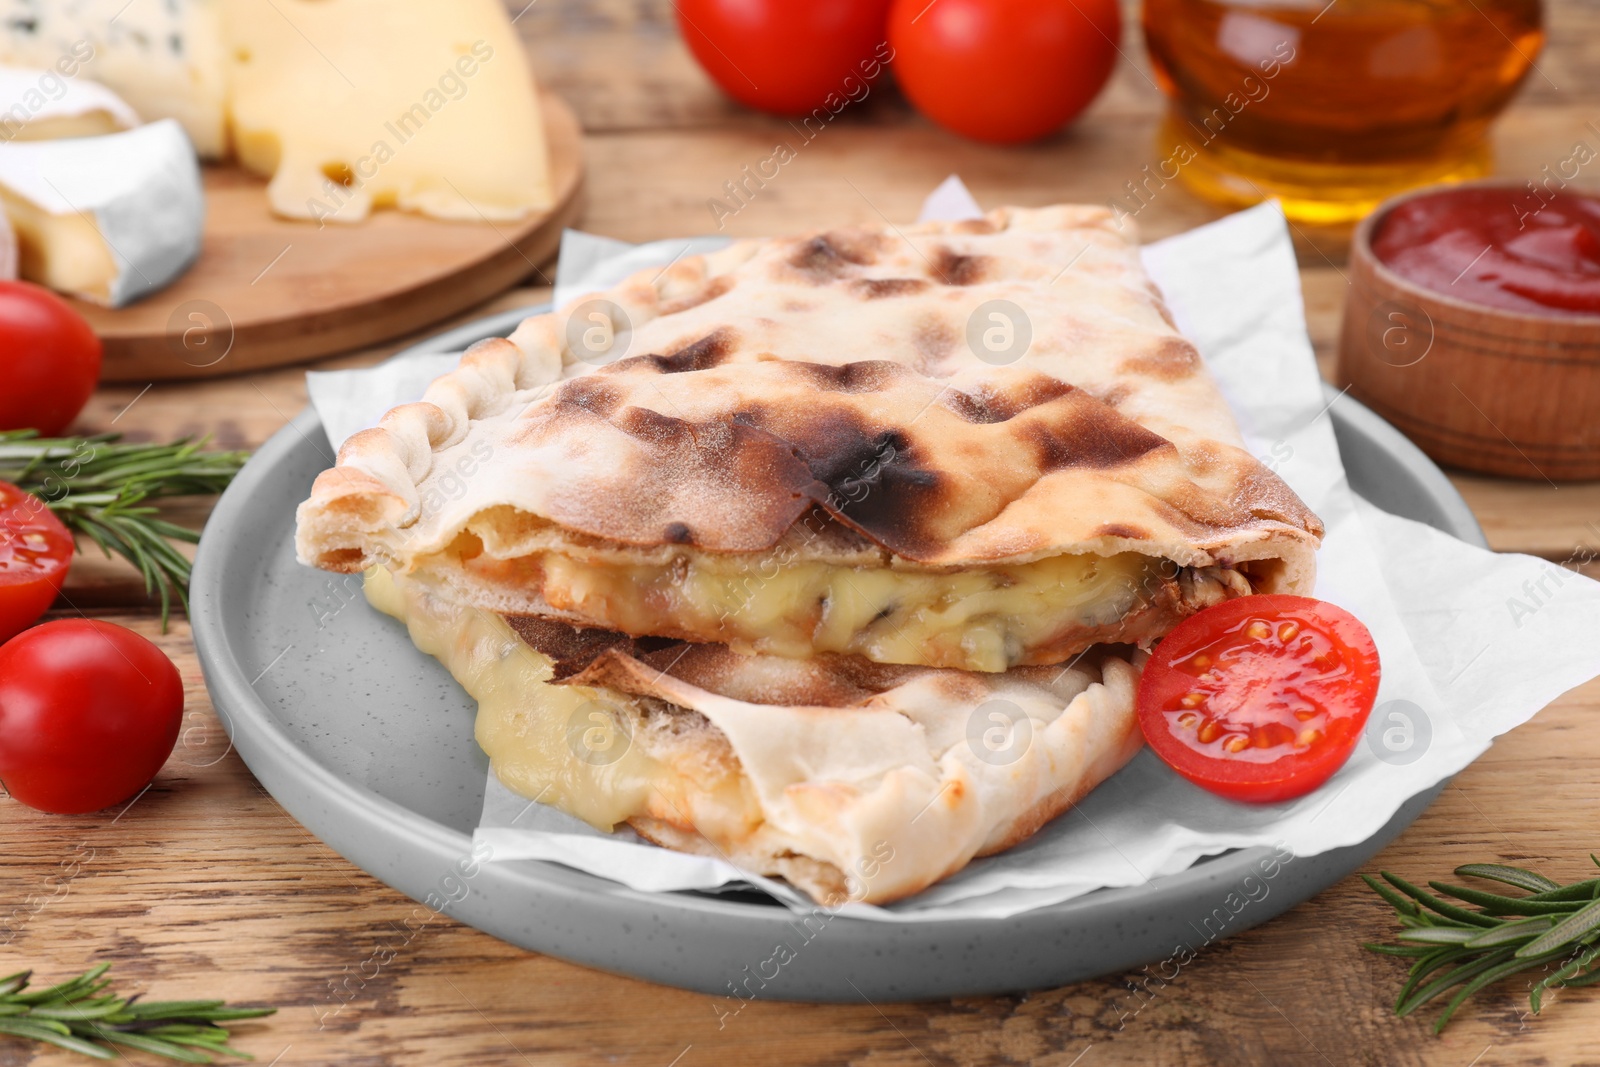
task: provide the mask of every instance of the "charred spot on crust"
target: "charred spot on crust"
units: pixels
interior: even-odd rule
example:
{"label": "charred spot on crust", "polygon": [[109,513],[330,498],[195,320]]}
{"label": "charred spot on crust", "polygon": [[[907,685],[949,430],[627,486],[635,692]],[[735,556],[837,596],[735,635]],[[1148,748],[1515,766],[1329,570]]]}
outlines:
{"label": "charred spot on crust", "polygon": [[965,421],[976,424],[989,424],[1004,421],[1000,414],[990,407],[984,394],[974,395],[955,390],[948,390],[941,401],[948,408]]}
{"label": "charred spot on crust", "polygon": [[902,374],[903,367],[892,362],[879,360],[868,360],[836,365],[802,362],[789,363],[794,373],[820,388],[843,393],[861,393],[882,390]]}
{"label": "charred spot on crust", "polygon": [[932,264],[934,274],[946,284],[953,286],[970,286],[984,281],[989,272],[991,260],[987,256],[963,254],[942,246],[935,251]]}
{"label": "charred spot on crust", "polygon": [[790,255],[789,264],[806,274],[822,279],[831,279],[839,276],[847,270],[849,265],[862,266],[873,262],[866,235],[833,232],[819,235],[804,242]]}
{"label": "charred spot on crust", "polygon": [[693,293],[663,302],[659,310],[660,314],[665,315],[680,313],[701,305],[728,293],[734,286],[734,279],[727,274],[711,280]]}
{"label": "charred spot on crust", "polygon": [[712,369],[723,363],[736,347],[737,336],[731,328],[723,327],[667,355],[647,355],[619,362],[614,369],[619,370],[629,366],[639,366],[647,363],[663,374],[679,373]]}
{"label": "charred spot on crust", "polygon": [[692,428],[683,420],[646,408],[631,406],[622,411],[612,422],[626,434],[652,444],[667,445],[693,436]]}
{"label": "charred spot on crust", "polygon": [[1108,537],[1137,540],[1143,540],[1151,538],[1149,532],[1137,527],[1121,523],[1107,523],[1097,528],[1092,536],[1101,537]]}
{"label": "charred spot on crust", "polygon": [[1009,380],[1001,387],[987,392],[983,398],[984,407],[991,415],[990,421],[1003,423],[1032,408],[1060,399],[1076,392],[1076,387],[1049,375],[1033,374],[1020,380]]}
{"label": "charred spot on crust", "polygon": [[672,639],[658,638],[633,638],[623,633],[597,628],[578,627],[562,621],[531,615],[503,615],[504,620],[518,637],[531,648],[552,660],[553,673],[552,682],[560,682],[581,672],[603,653],[614,648],[635,655],[646,654],[683,643]]}
{"label": "charred spot on crust", "polygon": [[1192,375],[1200,367],[1200,360],[1197,352],[1191,343],[1179,337],[1169,337],[1161,340],[1150,350],[1123,360],[1118,369],[1121,374],[1149,377],[1164,381],[1173,381]]}
{"label": "charred spot on crust", "polygon": [[1108,469],[1128,464],[1155,450],[1172,447],[1166,439],[1135,422],[1119,416],[1104,405],[1085,398],[1089,402],[1073,406],[1064,418],[1028,422],[1022,432],[1035,446],[1038,464],[1041,470],[1073,468]]}
{"label": "charred spot on crust", "polygon": [[888,278],[886,279],[860,279],[850,283],[849,288],[856,295],[866,300],[873,300],[913,295],[924,291],[930,287],[930,283],[924,279],[908,278]]}
{"label": "charred spot on crust", "polygon": [[585,375],[570,380],[562,385],[555,398],[555,407],[560,408],[575,408],[603,418],[610,416],[622,400],[617,388],[596,375]]}
{"label": "charred spot on crust", "polygon": [[799,443],[799,452],[817,481],[828,488],[827,508],[882,542],[917,540],[914,528],[921,518],[935,513],[944,481],[937,471],[922,466],[909,439],[897,430],[874,431],[849,418],[828,418],[816,439]]}
{"label": "charred spot on crust", "polygon": [[662,535],[666,543],[681,544],[690,544],[693,540],[690,528],[684,523],[675,521],[667,524]]}

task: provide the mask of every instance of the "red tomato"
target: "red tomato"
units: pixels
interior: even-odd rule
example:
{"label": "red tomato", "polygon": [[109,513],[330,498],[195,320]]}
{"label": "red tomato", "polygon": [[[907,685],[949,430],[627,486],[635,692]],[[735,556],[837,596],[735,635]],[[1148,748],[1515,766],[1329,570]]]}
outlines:
{"label": "red tomato", "polygon": [[1378,653],[1369,631],[1353,616],[1333,604],[1284,594],[1240,597],[1206,609],[1184,621],[1156,647],[1144,671],[1138,693],[1138,712],[1145,738],[1160,757],[1188,780],[1229,799],[1269,803],[1301,796],[1317,788],[1343,766],[1361,736],[1376,696],[1380,675]]}
{"label": "red tomato", "polygon": [[0,354],[5,354],[4,387],[0,389],[0,431],[30,428],[47,437],[59,436],[80,412],[96,386],[101,370],[102,344],[85,319],[66,302],[48,290],[24,281],[0,281]]}
{"label": "red tomato", "polygon": [[73,537],[43,501],[6,482],[0,482],[0,644],[5,642],[35,622],[51,605],[63,585],[74,549]]}
{"label": "red tomato", "polygon": [[97,811],[133,797],[152,780],[173,749],[183,715],[183,686],[176,667],[154,644],[126,628],[95,620],[53,621],[26,631],[0,648],[0,779],[15,799],[38,810],[63,814]]}
{"label": "red tomato", "polygon": [[861,99],[892,56],[886,39],[885,22],[890,0],[675,0],[674,4],[684,41],[705,72],[728,94],[748,106],[781,115],[798,116],[822,107],[837,113],[848,101]]}
{"label": "red tomato", "polygon": [[889,17],[889,40],[894,52],[896,81],[919,111],[948,129],[980,141],[1002,144],[1025,143],[1053,132],[1081,113],[1101,91],[1114,67],[1122,26],[1118,0],[934,0],[894,0]]}

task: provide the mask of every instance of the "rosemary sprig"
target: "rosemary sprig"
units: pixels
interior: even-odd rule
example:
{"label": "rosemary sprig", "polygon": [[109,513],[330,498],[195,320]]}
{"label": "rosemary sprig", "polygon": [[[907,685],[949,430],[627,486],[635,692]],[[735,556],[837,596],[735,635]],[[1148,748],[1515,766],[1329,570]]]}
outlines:
{"label": "rosemary sprig", "polygon": [[0,1033],[39,1041],[101,1060],[113,1060],[120,1054],[111,1046],[120,1045],[188,1063],[213,1064],[215,1056],[229,1056],[249,1060],[253,1056],[228,1046],[229,1031],[220,1023],[272,1015],[277,1009],[228,1009],[223,1001],[145,1002],[136,997],[124,998],[106,991],[111,980],[104,977],[111,964],[102,963],[79,977],[33,992],[28,991],[32,972],[25,971],[0,979]]}
{"label": "rosemary sprig", "polygon": [[[1510,976],[1532,971],[1545,972],[1530,990],[1530,1009],[1538,1015],[1545,995],[1554,988],[1575,988],[1600,982],[1600,877],[1563,886],[1535,872],[1498,864],[1471,864],[1456,868],[1455,875],[1490,881],[1525,892],[1518,896],[1430,881],[1433,894],[1385,870],[1381,880],[1362,875],[1368,886],[1395,909],[1402,929],[1394,938],[1400,944],[1368,944],[1363,947],[1380,954],[1415,960],[1393,1008],[1402,1017],[1454,990],[1433,1028],[1439,1034],[1462,1003],[1477,991]],[[1477,906],[1474,911],[1441,899],[1449,897]],[[1600,857],[1590,857],[1600,867]]]}
{"label": "rosemary sprig", "polygon": [[166,445],[122,443],[118,434],[56,439],[38,438],[34,431],[0,432],[0,479],[42,498],[64,525],[94,542],[110,557],[113,552],[127,559],[142,573],[147,595],[159,595],[165,628],[174,595],[186,610],[191,565],[171,542],[197,543],[200,533],[163,520],[151,502],[169,497],[217,494],[224,490],[249,456],[244,452],[201,452],[205,440],[182,439]]}

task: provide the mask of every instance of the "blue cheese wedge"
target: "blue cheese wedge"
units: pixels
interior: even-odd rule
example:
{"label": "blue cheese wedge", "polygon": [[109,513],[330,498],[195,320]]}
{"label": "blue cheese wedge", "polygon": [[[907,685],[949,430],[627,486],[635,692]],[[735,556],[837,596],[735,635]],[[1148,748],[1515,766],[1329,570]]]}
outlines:
{"label": "blue cheese wedge", "polygon": [[173,118],[180,122],[202,158],[220,158],[227,154],[225,61],[218,0],[0,0],[0,62],[52,70],[66,79],[89,78],[111,88],[146,120]]}
{"label": "blue cheese wedge", "polygon": [[133,128],[141,123],[140,116],[119,96],[103,85],[81,78],[65,78],[53,69],[0,66],[0,142],[62,139],[103,135]]}
{"label": "blue cheese wedge", "polygon": [[183,273],[199,254],[205,213],[198,161],[182,126],[169,119],[117,134],[77,139],[0,144],[0,203],[18,235],[21,277],[106,306],[119,307],[161,288]]}

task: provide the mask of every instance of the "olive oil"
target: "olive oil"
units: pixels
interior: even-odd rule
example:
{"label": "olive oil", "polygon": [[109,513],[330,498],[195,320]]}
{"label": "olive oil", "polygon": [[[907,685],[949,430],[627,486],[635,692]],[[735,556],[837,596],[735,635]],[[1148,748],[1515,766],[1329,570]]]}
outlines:
{"label": "olive oil", "polygon": [[1144,0],[1143,28],[1158,82],[1172,102],[1160,145],[1186,183],[1208,199],[1236,206],[1278,196],[1291,218],[1328,225],[1357,220],[1390,195],[1415,185],[1483,176],[1491,167],[1488,126],[1534,67],[1545,37],[1539,0]]}

